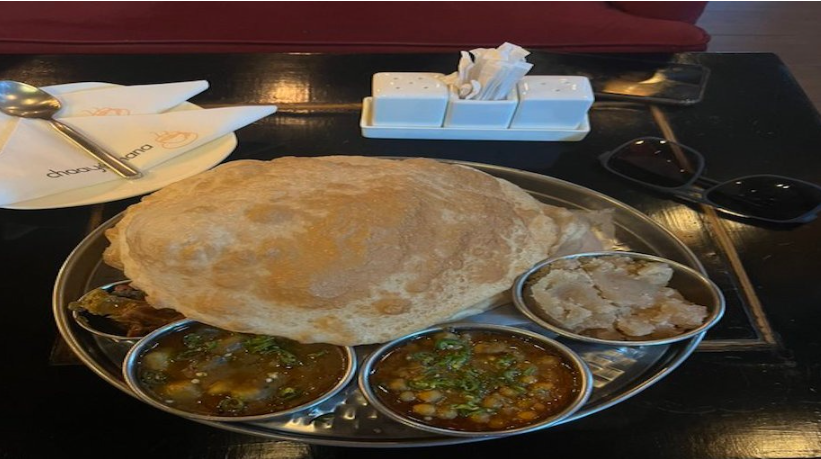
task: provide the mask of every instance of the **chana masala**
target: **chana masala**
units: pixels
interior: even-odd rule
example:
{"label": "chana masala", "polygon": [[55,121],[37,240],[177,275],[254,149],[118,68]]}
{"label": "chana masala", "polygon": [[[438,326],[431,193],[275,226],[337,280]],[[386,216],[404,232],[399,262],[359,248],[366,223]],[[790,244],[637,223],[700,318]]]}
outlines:
{"label": "chana masala", "polygon": [[138,378],[144,388],[158,400],[171,407],[195,414],[232,417],[260,415],[287,410],[313,401],[332,389],[344,378],[348,364],[343,348],[327,344],[303,344],[284,338],[231,332],[201,324],[193,324],[184,329],[161,337],[155,346],[141,355],[138,364]]}
{"label": "chana masala", "polygon": [[489,331],[446,331],[434,334],[420,336],[396,348],[377,363],[371,377],[376,392],[381,401],[394,411],[423,424],[445,429],[463,431],[494,431],[515,429],[537,423],[562,411],[572,402],[582,386],[581,376],[558,352],[523,337]]}

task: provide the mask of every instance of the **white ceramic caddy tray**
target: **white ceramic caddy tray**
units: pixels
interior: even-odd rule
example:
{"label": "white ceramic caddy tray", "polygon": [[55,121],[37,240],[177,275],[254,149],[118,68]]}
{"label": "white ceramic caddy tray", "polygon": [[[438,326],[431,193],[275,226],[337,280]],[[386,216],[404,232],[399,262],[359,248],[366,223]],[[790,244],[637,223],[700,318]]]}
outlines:
{"label": "white ceramic caddy tray", "polygon": [[366,97],[363,101],[363,106],[360,124],[363,137],[370,138],[397,139],[459,140],[493,140],[516,141],[580,141],[590,132],[589,118],[585,116],[584,121],[577,129],[513,129],[429,127],[374,126],[372,122],[372,97]]}

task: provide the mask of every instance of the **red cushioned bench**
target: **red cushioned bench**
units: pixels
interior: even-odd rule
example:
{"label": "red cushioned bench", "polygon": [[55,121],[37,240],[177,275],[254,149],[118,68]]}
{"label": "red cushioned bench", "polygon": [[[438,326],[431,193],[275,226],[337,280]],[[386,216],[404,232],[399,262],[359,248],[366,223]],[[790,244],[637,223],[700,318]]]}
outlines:
{"label": "red cushioned bench", "polygon": [[433,52],[497,46],[507,40],[527,48],[575,52],[675,52],[705,50],[710,35],[694,25],[707,2],[0,2],[0,53],[184,53],[207,52]]}

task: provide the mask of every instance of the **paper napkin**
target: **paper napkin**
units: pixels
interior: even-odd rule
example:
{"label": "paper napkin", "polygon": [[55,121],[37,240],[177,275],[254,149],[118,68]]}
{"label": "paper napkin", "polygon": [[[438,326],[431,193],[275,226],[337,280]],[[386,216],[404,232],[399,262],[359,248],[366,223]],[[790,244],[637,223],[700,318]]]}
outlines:
{"label": "paper napkin", "polygon": [[478,100],[504,100],[515,87],[518,81],[532,69],[532,64],[526,62],[525,58],[530,52],[516,45],[509,43],[505,43],[497,48],[493,49],[477,48],[469,52],[462,51],[457,71],[445,77],[445,82],[451,86],[460,99]]}
{"label": "paper napkin", "polygon": [[58,99],[64,107],[56,114],[58,119],[80,116],[118,116],[161,113],[174,107],[207,89],[209,85],[206,80],[155,85],[124,86],[114,86],[105,88],[77,91],[71,91],[71,85],[63,85],[68,87],[69,91],[62,90],[60,86],[53,86],[44,89]]}
{"label": "paper napkin", "polygon": [[[46,89],[66,104],[57,117],[62,121],[131,163],[147,175],[151,174],[151,168],[276,112],[276,106],[245,106],[208,109],[199,109],[164,112],[207,88],[207,81],[171,84],[63,91],[60,86]],[[0,114],[0,142],[5,141],[0,150],[0,205],[15,203],[114,180],[126,180],[109,171],[81,149],[70,142],[45,121],[10,117]]]}

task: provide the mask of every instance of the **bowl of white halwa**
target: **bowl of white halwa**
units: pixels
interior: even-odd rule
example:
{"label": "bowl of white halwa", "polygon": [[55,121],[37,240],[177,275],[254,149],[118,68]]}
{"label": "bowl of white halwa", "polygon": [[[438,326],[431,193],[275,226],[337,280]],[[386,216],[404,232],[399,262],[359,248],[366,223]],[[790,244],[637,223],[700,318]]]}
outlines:
{"label": "bowl of white halwa", "polygon": [[719,288],[708,278],[694,269],[674,261],[651,255],[633,252],[593,252],[548,259],[536,264],[516,279],[513,289],[514,304],[521,312],[537,324],[564,337],[601,344],[634,346],[667,344],[691,338],[709,329],[722,317],[725,307],[724,298]]}

